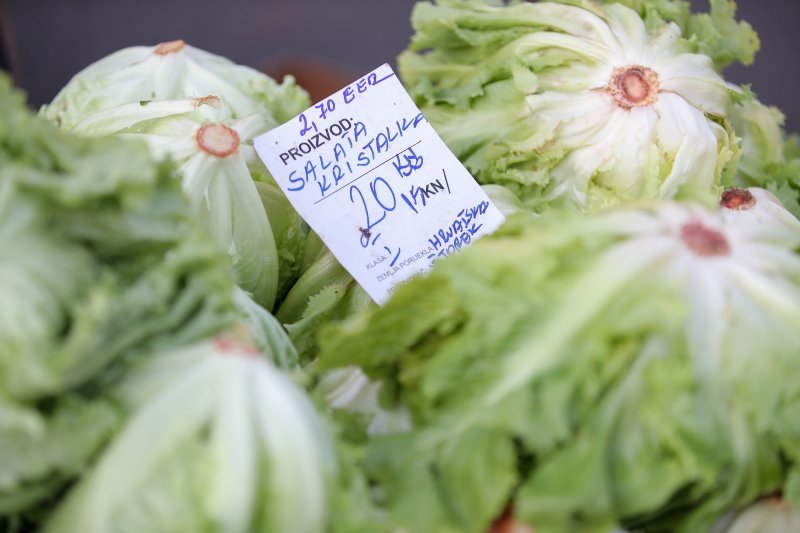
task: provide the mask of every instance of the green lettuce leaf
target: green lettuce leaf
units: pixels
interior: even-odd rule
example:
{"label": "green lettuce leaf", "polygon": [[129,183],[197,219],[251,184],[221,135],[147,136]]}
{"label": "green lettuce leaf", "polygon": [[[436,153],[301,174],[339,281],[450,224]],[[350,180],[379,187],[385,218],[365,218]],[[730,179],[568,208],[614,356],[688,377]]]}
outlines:
{"label": "green lettuce leaf", "polygon": [[216,252],[207,239],[192,228],[189,210],[168,165],[153,163],[143,146],[110,139],[89,140],[62,133],[26,110],[20,96],[10,91],[6,77],[0,88],[0,104],[4,117],[0,134],[0,236],[3,240],[2,270],[7,273],[3,285],[3,316],[16,315],[3,324],[1,346],[11,346],[0,354],[3,390],[19,398],[51,394],[86,383],[117,357],[138,349],[149,349],[162,343],[191,341],[218,330],[233,321],[229,265],[224,256]]}
{"label": "green lettuce leaf", "polygon": [[371,299],[339,263],[326,247],[319,258],[313,262],[292,287],[275,315],[285,326],[300,353],[301,360],[306,363],[316,358],[317,346],[316,336],[321,325],[334,320],[339,320],[354,313],[375,306]]}
{"label": "green lettuce leaf", "polygon": [[278,264],[279,268],[276,300],[281,303],[289,290],[299,277],[302,259],[309,230],[301,216],[296,212],[284,193],[271,177],[265,175],[261,181],[256,181],[256,188],[267,215],[274,238],[278,257]]}
{"label": "green lettuce leaf", "polygon": [[79,476],[88,465],[94,454],[111,436],[120,424],[121,412],[111,402],[104,400],[89,400],[73,395],[59,398],[50,408],[39,409],[10,405],[0,405],[3,421],[0,432],[0,464],[2,471],[0,478],[0,516],[12,515],[32,507],[41,500],[46,499],[72,479]]}
{"label": "green lettuce leaf", "polygon": [[[604,4],[619,3],[635,10],[640,15],[651,30],[655,30],[670,22],[678,25],[685,37],[687,50],[712,57],[716,68],[720,71],[735,62],[750,66],[761,46],[758,36],[749,23],[736,19],[737,4],[731,0],[710,0],[709,11],[705,13],[691,13],[691,3],[685,0],[592,0],[596,3]],[[589,6],[592,4],[584,0],[555,0],[569,4]]]}
{"label": "green lettuce leaf", "polygon": [[760,42],[756,33],[747,21],[739,21],[735,20],[736,10],[736,3],[732,0],[710,0],[710,13],[693,15],[689,20],[684,30],[698,51],[713,58],[717,67],[721,69],[735,62],[739,62],[745,65],[749,65],[753,63],[756,52],[760,49]]}
{"label": "green lettuce leaf", "polygon": [[117,427],[121,415],[105,395],[109,386],[118,381],[129,365],[156,349],[203,339],[236,321],[232,297],[234,287],[229,261],[202,232],[192,227],[190,209],[174,177],[172,165],[153,163],[145,146],[116,139],[86,139],[62,132],[26,109],[22,96],[12,90],[8,78],[0,77],[0,310],[0,437],[5,477],[0,487],[0,520],[22,524],[51,506],[46,503],[85,468]]}

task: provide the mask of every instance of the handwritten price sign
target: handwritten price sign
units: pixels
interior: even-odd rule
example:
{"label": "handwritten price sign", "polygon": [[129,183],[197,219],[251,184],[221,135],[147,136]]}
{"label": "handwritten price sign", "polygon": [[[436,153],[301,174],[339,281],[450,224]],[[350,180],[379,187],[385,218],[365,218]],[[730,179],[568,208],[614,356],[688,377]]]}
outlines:
{"label": "handwritten price sign", "polygon": [[414,276],[426,272],[437,259],[454,252],[481,236],[492,232],[502,223],[503,217],[467,171],[437,135],[408,95],[388,65],[383,65],[368,75],[314,106],[291,121],[255,139],[255,149],[299,213],[322,239],[339,261],[380,305],[387,300],[394,287]]}

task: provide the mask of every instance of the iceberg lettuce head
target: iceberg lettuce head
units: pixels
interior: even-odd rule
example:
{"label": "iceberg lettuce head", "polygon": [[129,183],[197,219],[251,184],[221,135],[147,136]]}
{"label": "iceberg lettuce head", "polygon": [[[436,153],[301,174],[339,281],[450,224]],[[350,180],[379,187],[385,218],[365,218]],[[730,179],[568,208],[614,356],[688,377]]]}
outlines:
{"label": "iceberg lettuce head", "polygon": [[731,91],[716,70],[712,57],[695,52],[677,22],[646,23],[637,11],[618,3],[569,2],[574,5],[544,2],[502,4],[478,0],[418,3],[412,18],[416,33],[408,50],[399,57],[400,74],[436,131],[480,182],[507,185],[535,210],[564,204],[591,211],[625,200],[684,197],[712,203],[720,184],[728,179],[740,147],[730,124]]}

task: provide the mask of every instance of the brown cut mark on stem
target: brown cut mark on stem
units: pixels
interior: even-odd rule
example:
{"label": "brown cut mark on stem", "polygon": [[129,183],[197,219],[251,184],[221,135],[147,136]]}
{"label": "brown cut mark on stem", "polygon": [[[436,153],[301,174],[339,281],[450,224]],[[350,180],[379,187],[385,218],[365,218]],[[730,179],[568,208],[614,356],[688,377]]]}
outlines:
{"label": "brown cut mark on stem", "polygon": [[185,47],[185,42],[182,40],[174,40],[166,42],[160,44],[155,48],[154,53],[158,55],[166,55],[172,53],[178,52]]}
{"label": "brown cut mark on stem", "polygon": [[211,155],[222,158],[226,157],[236,152],[240,143],[239,135],[235,130],[223,124],[216,123],[205,125],[198,129],[196,134],[196,138],[198,145],[202,150]]}
{"label": "brown cut mark on stem", "polygon": [[706,227],[701,222],[689,222],[682,227],[681,232],[681,239],[688,248],[698,255],[708,257],[726,255],[730,253],[730,246],[726,238],[722,233],[715,229]]}
{"label": "brown cut mark on stem", "polygon": [[738,188],[732,188],[725,191],[722,195],[720,205],[723,207],[734,210],[747,210],[753,207],[757,202],[755,197],[749,190]]}

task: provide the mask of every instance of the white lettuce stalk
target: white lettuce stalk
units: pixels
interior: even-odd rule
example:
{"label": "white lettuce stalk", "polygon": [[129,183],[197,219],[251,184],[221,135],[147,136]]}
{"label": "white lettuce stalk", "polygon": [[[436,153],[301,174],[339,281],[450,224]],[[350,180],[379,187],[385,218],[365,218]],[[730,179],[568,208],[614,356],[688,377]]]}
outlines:
{"label": "white lettuce stalk", "polygon": [[125,138],[144,140],[155,158],[171,158],[177,163],[184,190],[195,210],[197,218],[205,227],[219,247],[232,256],[238,284],[252,295],[258,303],[268,309],[274,304],[279,276],[279,257],[270,223],[253,179],[253,174],[266,175],[266,170],[254,151],[251,140],[270,127],[265,115],[257,114],[234,120],[223,118],[229,115],[227,108],[215,95],[190,99],[126,104],[102,110],[85,117],[72,128],[74,132],[93,136],[117,134]]}
{"label": "white lettuce stalk", "polygon": [[242,321],[248,328],[252,334],[253,344],[262,352],[269,355],[272,362],[279,368],[283,370],[292,370],[297,368],[299,363],[299,356],[288,335],[280,323],[273,315],[257,304],[249,295],[239,288],[234,288],[233,302]]}
{"label": "white lettuce stalk", "polygon": [[332,408],[367,415],[369,421],[366,428],[367,434],[371,437],[408,431],[412,426],[409,411],[404,407],[384,408],[379,405],[379,396],[382,383],[371,381],[357,366],[334,370],[323,375],[318,386],[318,390]]}
{"label": "white lettuce stalk", "polygon": [[42,113],[63,128],[70,129],[88,114],[119,105],[143,101],[183,99],[211,94],[223,98],[229,117],[239,118],[255,113],[261,113],[269,116],[274,126],[296,115],[307,106],[307,97],[290,76],[280,85],[267,76],[251,68],[236,64],[227,59],[196,48],[178,40],[163,43],[156,46],[138,46],[120,50],[94,63],[80,72],[60,91],[51,104],[43,107]]}
{"label": "white lettuce stalk", "polygon": [[399,59],[400,70],[433,126],[482,183],[498,183],[510,186],[531,206],[564,202],[587,210],[635,198],[713,197],[726,165],[738,149],[727,120],[730,91],[706,55],[684,53],[686,45],[676,24],[665,24],[650,32],[636,12],[619,4],[581,7],[542,2],[498,6],[477,0],[459,3],[419,4],[413,18],[417,32],[410,50]]}
{"label": "white lettuce stalk", "polygon": [[761,500],[740,511],[728,513],[717,521],[712,528],[711,533],[787,533],[800,531],[800,512],[788,502],[777,496],[773,496]]}
{"label": "white lettuce stalk", "polygon": [[330,484],[336,471],[335,456],[331,441],[307,396],[268,362],[238,330],[199,345],[171,351],[154,358],[132,372],[120,390],[120,400],[134,412],[124,428],[54,514],[43,531],[53,532],[80,531],[84,533],[204,531],[247,532],[257,531],[313,533],[325,530],[329,511]]}

